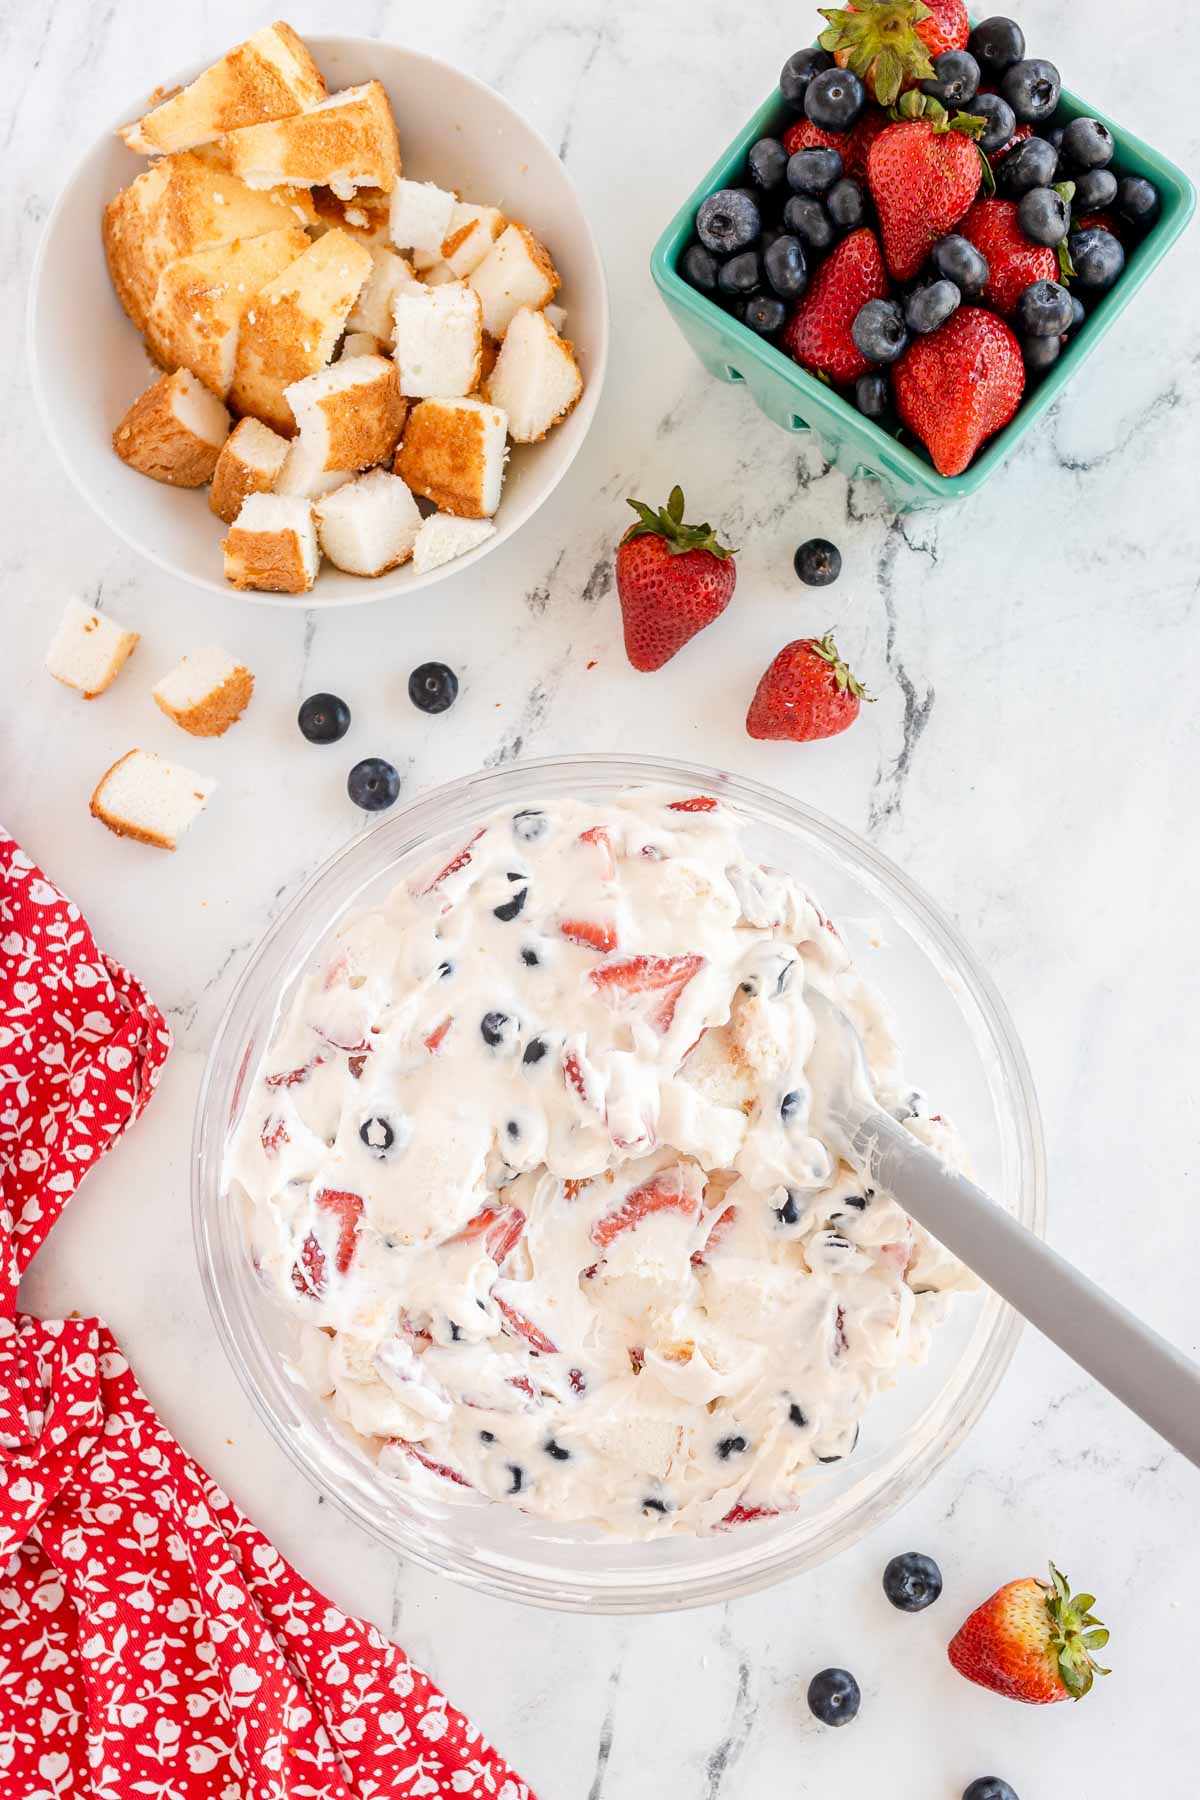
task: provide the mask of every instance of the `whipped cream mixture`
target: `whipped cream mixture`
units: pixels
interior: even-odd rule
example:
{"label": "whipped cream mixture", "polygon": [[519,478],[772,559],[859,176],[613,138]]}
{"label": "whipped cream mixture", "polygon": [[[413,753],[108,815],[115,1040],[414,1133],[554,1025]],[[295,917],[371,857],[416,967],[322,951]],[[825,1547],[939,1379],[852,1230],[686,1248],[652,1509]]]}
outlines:
{"label": "whipped cream mixture", "polygon": [[816,1466],[851,1454],[864,1408],[903,1363],[923,1360],[946,1293],[973,1280],[890,1199],[830,1153],[805,1074],[815,1035],[806,994],[820,988],[857,1024],[879,1102],[952,1162],[962,1161],[953,1132],[899,1076],[892,1032],[879,999],[856,973],[843,940],[796,879],[750,860],[736,813],[708,797],[641,788],[604,803],[563,799],[493,815],[446,857],[341,928],[324,967],[303,981],[256,1076],[230,1154],[260,1275],[301,1327],[303,1376],[386,1469],[444,1499],[481,1495],[555,1521],[597,1522],[627,1537],[712,1530],[789,1509]]}

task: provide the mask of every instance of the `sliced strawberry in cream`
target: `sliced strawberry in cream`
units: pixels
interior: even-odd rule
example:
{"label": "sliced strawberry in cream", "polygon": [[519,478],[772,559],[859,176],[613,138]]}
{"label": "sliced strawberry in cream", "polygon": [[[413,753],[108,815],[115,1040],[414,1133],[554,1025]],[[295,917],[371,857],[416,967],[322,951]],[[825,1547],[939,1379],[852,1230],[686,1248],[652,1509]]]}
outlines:
{"label": "sliced strawberry in cream", "polygon": [[314,1070],[324,1064],[326,1060],[323,1056],[318,1054],[299,1067],[269,1075],[264,1078],[266,1086],[276,1088],[297,1086],[307,1081]]}
{"label": "sliced strawberry in cream", "polygon": [[691,1261],[694,1266],[701,1266],[705,1264],[709,1255],[726,1239],[736,1220],[737,1208],[731,1205],[724,1209],[711,1228],[704,1246],[692,1253]]}
{"label": "sliced strawberry in cream", "polygon": [[598,922],[575,919],[563,920],[560,928],[562,934],[569,942],[607,954],[616,949],[618,941],[616,926],[609,922]]}
{"label": "sliced strawberry in cream", "polygon": [[394,1444],[432,1473],[457,1485],[467,1488],[473,1486],[463,1474],[449,1465],[436,1460],[415,1443],[401,1439],[391,1439]]}
{"label": "sliced strawberry in cream", "polygon": [[498,1266],[502,1265],[523,1234],[526,1222],[525,1214],[517,1207],[486,1208],[472,1218],[458,1235],[459,1240],[483,1236],[488,1254]]}
{"label": "sliced strawberry in cream", "polygon": [[601,858],[601,879],[607,881],[615,878],[617,866],[615,853],[610,835],[607,829],[601,825],[586,830],[580,834],[580,842],[596,846]]}
{"label": "sliced strawberry in cream", "polygon": [[705,959],[700,955],[690,954],[666,957],[640,955],[593,970],[588,979],[611,1005],[650,996],[649,1003],[640,1009],[647,1022],[663,1036],[670,1030],[680,996],[691,981],[705,965]]}
{"label": "sliced strawberry in cream", "polygon": [[635,1229],[646,1218],[665,1212],[678,1212],[693,1220],[699,1217],[702,1201],[702,1181],[698,1171],[690,1165],[681,1164],[661,1172],[627,1194],[620,1205],[592,1225],[591,1240],[601,1249],[607,1248],[622,1233]]}
{"label": "sliced strawberry in cream", "polygon": [[749,1505],[739,1502],[720,1520],[720,1527],[730,1527],[774,1517],[782,1516],[779,1508]]}
{"label": "sliced strawberry in cream", "polygon": [[445,1039],[453,1023],[453,1016],[447,1016],[424,1040],[424,1046],[431,1055],[436,1055]]}
{"label": "sliced strawberry in cream", "polygon": [[446,880],[470,865],[474,846],[484,834],[485,828],[481,827],[435,876],[426,885],[414,887],[412,891],[415,895],[420,896],[433,892]]}
{"label": "sliced strawberry in cream", "polygon": [[320,1208],[335,1215],[339,1222],[339,1232],[334,1265],[340,1274],[345,1274],[350,1266],[357,1243],[364,1204],[360,1195],[344,1190],[322,1189],[316,1195],[315,1204]]}
{"label": "sliced strawberry in cream", "polygon": [[699,795],[668,803],[668,810],[686,813],[710,813],[716,809],[718,805],[717,800],[710,796]]}
{"label": "sliced strawberry in cream", "polygon": [[515,1307],[494,1291],[492,1297],[509,1329],[527,1341],[533,1350],[543,1354],[557,1354],[557,1346],[530,1320]]}
{"label": "sliced strawberry in cream", "polygon": [[325,1256],[314,1234],[309,1233],[302,1244],[299,1258],[293,1267],[291,1277],[293,1285],[299,1293],[306,1295],[320,1295],[325,1289]]}

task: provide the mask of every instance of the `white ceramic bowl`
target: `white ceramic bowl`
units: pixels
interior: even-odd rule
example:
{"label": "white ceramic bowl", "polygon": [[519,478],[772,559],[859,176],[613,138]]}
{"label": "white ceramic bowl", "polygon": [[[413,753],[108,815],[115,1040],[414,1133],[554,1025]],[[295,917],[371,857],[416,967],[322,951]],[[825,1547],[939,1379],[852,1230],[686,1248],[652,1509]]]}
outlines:
{"label": "white ceramic bowl", "polygon": [[[551,147],[505,100],[473,77],[421,52],[367,38],[312,35],[306,39],[331,91],[377,77],[386,87],[396,116],[405,174],[455,188],[470,200],[495,204],[544,240],[562,277],[561,301],[584,376],[585,392],[571,415],[540,444],[514,448],[493,536],[476,551],[421,577],[409,565],[377,579],[359,579],[325,565],[312,592],[301,598],[247,592],[254,602],[299,607],[342,605],[410,594],[476,562],[518,530],[550,494],[577,454],[596,410],[605,371],[609,330],[607,289],[600,255],[572,181]],[[191,81],[205,63],[171,74],[153,69],[76,168],[47,221],[31,277],[28,329],[33,385],[47,433],[82,495],[123,539],[166,572],[227,596],[219,544],[224,528],[207,507],[207,490],[175,491],[128,468],[112,453],[111,433],[131,402],[155,377],[140,338],[112,292],[102,248],[101,221],[105,203],[147,165],[115,137],[116,126],[140,115],[156,79],[166,87]]]}

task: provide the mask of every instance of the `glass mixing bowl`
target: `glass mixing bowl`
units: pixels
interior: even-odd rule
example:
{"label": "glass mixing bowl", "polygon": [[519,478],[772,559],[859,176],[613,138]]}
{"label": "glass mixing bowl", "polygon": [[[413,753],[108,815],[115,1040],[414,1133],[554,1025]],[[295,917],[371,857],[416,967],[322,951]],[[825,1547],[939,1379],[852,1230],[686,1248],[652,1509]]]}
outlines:
{"label": "glass mixing bowl", "polygon": [[718,795],[741,813],[750,847],[762,860],[795,871],[843,932],[863,973],[879,986],[898,1018],[904,1070],[960,1128],[981,1184],[1036,1232],[1044,1228],[1044,1155],[1039,1114],[1026,1061],[1000,999],[954,928],[898,868],[857,836],[795,800],[733,775],[662,759],[586,755],[546,759],[460,779],[425,795],[331,858],[268,933],[252,957],[217,1031],[199,1097],[194,1137],[193,1217],[203,1280],[220,1336],[266,1426],[311,1481],[377,1538],[426,1567],[488,1593],[556,1608],[605,1612],[651,1612],[725,1601],[794,1575],[859,1540],[914,1494],[955,1449],[978,1419],[1012,1357],[1021,1321],[990,1291],[956,1299],[923,1367],[910,1369],[868,1409],[854,1456],[816,1472],[796,1512],[704,1537],[632,1542],[577,1525],[556,1527],[499,1504],[469,1497],[431,1503],[384,1474],[290,1371],[293,1324],[258,1283],[247,1248],[239,1198],[222,1179],[226,1144],[246,1087],[298,982],[348,913],[377,902],[412,869],[461,844],[465,829],[491,810],[569,795],[605,797],[628,785],[655,783]]}

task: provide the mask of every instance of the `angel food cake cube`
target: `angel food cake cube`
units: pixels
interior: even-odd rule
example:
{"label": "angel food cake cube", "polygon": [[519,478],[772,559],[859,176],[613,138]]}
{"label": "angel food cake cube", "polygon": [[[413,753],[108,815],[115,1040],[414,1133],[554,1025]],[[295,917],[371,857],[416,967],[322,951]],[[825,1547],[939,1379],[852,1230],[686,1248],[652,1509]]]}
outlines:
{"label": "angel food cake cube", "polygon": [[401,397],[397,369],[391,361],[377,354],[346,358],[286,389],[286,398],[298,425],[305,452],[321,471],[360,471],[391,457],[404,425],[408,403]]}
{"label": "angel food cake cube", "polygon": [[280,21],[262,29],[230,51],[188,85],[118,133],[131,151],[153,156],[205,144],[232,130],[291,115],[316,105],[326,97],[326,84],[306,47],[290,26]]}
{"label": "angel food cake cube", "polygon": [[446,235],[441,246],[441,258],[456,278],[465,279],[487,256],[493,244],[505,228],[506,220],[496,207],[457,202],[452,209]]}
{"label": "angel food cake cube", "polygon": [[269,189],[284,185],[328,187],[339,199],[350,203],[358,187],[391,191],[402,167],[396,128],[385,89],[379,81],[374,80],[332,95],[300,114],[233,132],[222,140],[221,149],[231,170],[253,189]]}
{"label": "angel food cake cube", "polygon": [[159,482],[182,487],[200,487],[210,480],[232,423],[226,407],[188,370],[182,369],[160,378],[135,401],[115,430],[112,444],[117,455],[131,467]]}
{"label": "angel food cake cube", "polygon": [[87,700],[94,699],[107,690],[120,672],[139,641],[139,634],[87,605],[76,596],[68,601],[61,621],[46,654],[45,667],[56,680],[76,690]]}
{"label": "angel food cake cube", "polygon": [[429,288],[416,282],[400,291],[395,300],[394,358],[403,395],[417,398],[466,396],[478,386],[482,346],[482,309],[478,295],[463,284]]}
{"label": "angel food cake cube", "polygon": [[551,302],[560,285],[560,278],[544,246],[523,226],[513,223],[503,231],[485,258],[467,277],[482,301],[484,328],[492,338],[502,339],[517,311],[523,307],[539,310]]}
{"label": "angel food cake cube", "polygon": [[226,523],[232,523],[246,498],[250,493],[272,491],[283,467],[289,448],[288,441],[254,418],[244,418],[237,424],[222,448],[214,469],[209,494],[209,509]]}
{"label": "angel food cake cube", "polygon": [[161,711],[189,734],[202,737],[220,736],[241,717],[252,696],[255,679],[248,668],[220,647],[208,646],[187,655],[153,687],[152,697]]}
{"label": "angel food cake cube", "polygon": [[291,436],[296,425],[284,390],[324,367],[331,359],[350,312],[372,266],[369,250],[343,232],[334,229],[318,239],[277,278],[262,288],[243,318],[238,342],[230,398],[236,411],[253,415],[284,435]]}
{"label": "angel food cake cube", "polygon": [[382,343],[391,346],[394,329],[394,309],[396,298],[402,290],[416,285],[415,273],[407,260],[396,252],[381,246],[371,246],[372,268],[361,290],[347,321],[349,331],[370,333]]}
{"label": "angel food cake cube", "polygon": [[223,544],[225,576],[235,588],[296,594],[310,590],[319,568],[320,555],[310,502],[299,496],[252,494],[244,503]]}
{"label": "angel food cake cube", "polygon": [[473,398],[423,399],[411,411],[394,469],[415,493],[431,500],[440,510],[464,518],[490,518],[498,508],[505,470],[507,418],[499,408]]}
{"label": "angel food cake cube", "polygon": [[314,508],[321,546],[329,560],[346,572],[365,577],[377,576],[409,560],[423,520],[406,483],[384,469],[374,469],[317,502]]}
{"label": "angel food cake cube", "polygon": [[261,287],[281,274],[308,249],[309,239],[298,225],[206,249],[168,264],[160,277],[146,329],[148,348],[164,368],[188,367],[218,398],[226,399],[233,380],[236,349],[241,322]]}
{"label": "angel food cake cube", "polygon": [[520,444],[538,441],[573,408],[582,393],[583,383],[571,346],[559,334],[543,312],[524,307],[514,315],[486,384],[486,397],[507,412],[509,436]]}
{"label": "angel food cake cube", "polygon": [[112,832],[171,852],[206,805],[216,786],[214,781],[147,751],[135,748],[117,761],[102,776],[91,797],[90,813]]}
{"label": "angel food cake cube", "polygon": [[421,252],[440,258],[443,242],[447,235],[456,199],[453,193],[441,189],[431,182],[419,182],[401,177],[392,190],[390,217],[390,234],[393,245],[399,250]]}

